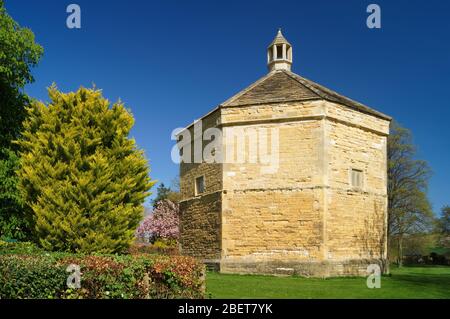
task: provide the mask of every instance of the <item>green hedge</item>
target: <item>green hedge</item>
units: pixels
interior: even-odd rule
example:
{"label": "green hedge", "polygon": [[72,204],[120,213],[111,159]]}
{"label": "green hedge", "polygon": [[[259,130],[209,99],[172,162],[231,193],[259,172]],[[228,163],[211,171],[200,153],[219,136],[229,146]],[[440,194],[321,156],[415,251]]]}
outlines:
{"label": "green hedge", "polygon": [[[43,251],[28,243],[19,243],[15,244],[0,242],[0,298],[4,299],[27,298],[60,298],[69,299],[78,298],[99,299],[122,298],[126,299],[157,298],[204,298],[204,266],[193,258],[180,256],[167,256],[146,254],[126,255],[88,255],[61,253],[50,253]],[[65,270],[72,264],[80,265],[81,274],[81,288],[68,288],[67,279],[70,273]]]}

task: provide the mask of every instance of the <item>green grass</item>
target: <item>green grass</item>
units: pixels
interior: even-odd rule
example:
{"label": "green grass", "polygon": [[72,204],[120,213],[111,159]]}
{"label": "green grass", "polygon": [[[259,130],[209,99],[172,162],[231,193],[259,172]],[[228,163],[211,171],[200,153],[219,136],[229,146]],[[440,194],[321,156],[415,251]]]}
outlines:
{"label": "green grass", "polygon": [[325,279],[294,277],[281,277],[254,275],[233,275],[210,272],[207,275],[207,291],[212,298],[390,298],[450,298],[450,267],[440,266],[431,266],[427,267],[413,267],[391,268],[391,276],[382,276],[380,289],[369,289],[366,285],[366,278],[362,277],[331,278]]}

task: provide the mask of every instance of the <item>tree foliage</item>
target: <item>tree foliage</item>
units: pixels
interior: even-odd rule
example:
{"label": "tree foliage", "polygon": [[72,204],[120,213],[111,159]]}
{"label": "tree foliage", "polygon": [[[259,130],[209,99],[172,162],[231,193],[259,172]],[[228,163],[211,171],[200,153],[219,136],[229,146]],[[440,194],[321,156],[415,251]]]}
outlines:
{"label": "tree foliage", "polygon": [[160,201],[167,200],[176,203],[180,202],[181,196],[179,189],[179,180],[180,179],[176,178],[172,181],[172,185],[170,187],[166,187],[164,183],[161,183],[157,188],[157,192],[156,196],[153,200],[152,202],[154,208]]}
{"label": "tree foliage", "polygon": [[29,235],[29,227],[23,215],[22,202],[17,185],[18,178],[15,173],[18,163],[18,158],[16,154],[16,146],[11,142],[19,137],[21,126],[26,114],[25,108],[29,103],[29,99],[23,91],[23,87],[28,83],[34,82],[31,70],[38,62],[43,52],[42,47],[35,43],[34,36],[31,30],[19,26],[6,12],[3,1],[0,0],[0,237],[23,239]]}
{"label": "tree foliage", "polygon": [[145,241],[149,241],[153,242],[158,239],[178,239],[179,235],[179,205],[168,200],[162,200],[157,203],[155,208],[151,214],[145,218],[137,230],[137,237]]}
{"label": "tree foliage", "polygon": [[15,152],[6,148],[1,150],[3,158],[0,162],[0,237],[7,238],[12,238],[22,240],[30,236],[30,228],[23,209],[23,201],[17,186],[18,184],[18,177],[15,173],[15,171],[18,167],[18,158]]}
{"label": "tree foliage", "polygon": [[49,90],[50,101],[48,105],[39,102],[33,103],[28,110],[29,114],[24,124],[23,138],[19,141],[21,160],[19,172],[20,183],[30,214],[36,238],[41,246],[49,250],[111,253],[125,250],[133,239],[135,230],[143,215],[143,203],[153,183],[150,179],[148,166],[142,152],[136,148],[135,140],[127,138],[134,121],[132,116],[119,101],[110,107],[109,101],[103,98],[99,90],[80,88],[77,92],[65,94],[58,91],[53,85]]}
{"label": "tree foliage", "polygon": [[167,188],[164,183],[160,183],[160,184],[157,188],[156,196],[153,200],[153,205],[155,208],[159,201],[166,200],[171,190],[168,186]]}
{"label": "tree foliage", "polygon": [[450,206],[446,205],[441,210],[441,214],[439,219],[438,220],[438,232],[444,236],[450,236]]}
{"label": "tree foliage", "polygon": [[403,239],[405,235],[420,233],[430,230],[433,219],[433,215],[430,203],[427,197],[427,190],[428,182],[431,173],[430,169],[425,161],[415,159],[416,151],[412,141],[412,136],[410,131],[402,127],[394,121],[391,126],[391,132],[388,139],[388,235],[396,240],[398,248],[398,261],[400,266],[403,254]]}

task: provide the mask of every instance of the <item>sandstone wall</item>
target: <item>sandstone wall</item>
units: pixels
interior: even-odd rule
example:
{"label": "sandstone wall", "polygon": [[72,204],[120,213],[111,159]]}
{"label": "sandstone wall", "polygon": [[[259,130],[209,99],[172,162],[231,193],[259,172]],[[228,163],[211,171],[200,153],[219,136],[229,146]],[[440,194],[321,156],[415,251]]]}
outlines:
{"label": "sandstone wall", "polygon": [[267,120],[280,122],[287,121],[291,122],[300,119],[306,120],[309,117],[315,117],[324,115],[326,103],[323,101],[309,101],[305,102],[291,102],[271,104],[251,105],[246,106],[228,107],[221,109],[221,125],[231,125],[246,124],[259,123]]}
{"label": "sandstone wall", "polygon": [[262,167],[274,166],[261,163],[260,158],[254,163],[249,163],[249,148],[245,148],[246,159],[245,163],[225,163],[223,169],[223,201],[222,258],[221,271],[226,271],[243,264],[276,260],[304,261],[313,260],[321,260],[323,256],[323,199],[321,187],[322,127],[320,116],[324,112],[323,103],[312,102],[308,103],[291,103],[280,105],[263,105],[224,109],[222,120],[224,127],[225,145],[236,143],[236,139],[232,140],[228,130],[240,130],[238,135],[248,136],[250,131],[264,129],[270,133],[266,142],[270,149],[273,145],[271,140],[273,129],[277,130],[279,145],[278,162],[272,171],[262,171]]}
{"label": "sandstone wall", "polygon": [[[275,127],[279,129],[280,153],[278,170],[273,174],[262,174],[261,165],[247,163],[225,164],[223,170],[223,208],[222,253],[221,272],[290,273],[319,276],[363,274],[369,263],[380,263],[385,256],[386,216],[386,138],[389,126],[388,121],[332,103],[323,101],[312,102],[249,106],[222,110],[223,130],[239,128],[244,136],[248,130]],[[362,190],[351,187],[351,168],[363,170],[364,182]],[[229,142],[229,134],[225,134],[225,143]],[[245,149],[246,157],[249,150]]]}
{"label": "sandstone wall", "polygon": [[[386,214],[387,208],[386,143],[389,126],[388,121],[334,103],[323,101],[298,102],[222,108],[208,115],[203,122],[203,129],[210,127],[222,127],[225,164],[182,164],[180,170],[180,180],[183,197],[181,208],[183,212],[181,244],[184,253],[220,263],[221,272],[248,273],[273,273],[317,276],[364,275],[368,264],[381,262],[386,256]],[[278,156],[276,165],[261,162],[260,137],[261,128],[267,135],[266,145],[269,158],[272,154],[274,131],[278,139]],[[357,169],[363,171],[363,187],[354,189],[351,184],[351,169]],[[195,196],[195,178],[201,175],[205,176],[206,190],[203,195]],[[257,136],[255,157],[254,139],[255,132]],[[226,156],[231,149],[233,154],[232,159]],[[244,148],[238,147],[237,143],[244,143]]]}
{"label": "sandstone wall", "polygon": [[221,256],[221,199],[220,192],[216,192],[181,202],[180,207],[181,214],[180,221],[180,231],[181,235],[180,240],[181,252],[182,254],[200,258],[204,260],[217,263]]}
{"label": "sandstone wall", "polygon": [[[345,260],[369,258],[386,258],[385,240],[386,234],[387,204],[387,161],[386,154],[388,126],[388,121],[383,120],[330,103],[327,107],[327,112],[332,118],[327,119],[325,130],[325,151],[327,158],[328,166],[325,172],[326,183],[329,187],[325,193],[327,205],[325,222],[327,254],[328,260]],[[351,184],[351,168],[363,171],[363,183],[362,188],[354,188]]]}

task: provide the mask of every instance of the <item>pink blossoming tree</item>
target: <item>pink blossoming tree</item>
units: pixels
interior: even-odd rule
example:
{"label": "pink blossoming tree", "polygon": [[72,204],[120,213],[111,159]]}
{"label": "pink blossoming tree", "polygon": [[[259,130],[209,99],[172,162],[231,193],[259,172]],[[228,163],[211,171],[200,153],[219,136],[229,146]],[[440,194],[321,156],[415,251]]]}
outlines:
{"label": "pink blossoming tree", "polygon": [[158,239],[162,239],[177,240],[179,237],[179,205],[168,200],[162,200],[157,203],[155,208],[151,214],[145,218],[138,228],[136,232],[137,237],[142,240],[153,242]]}

